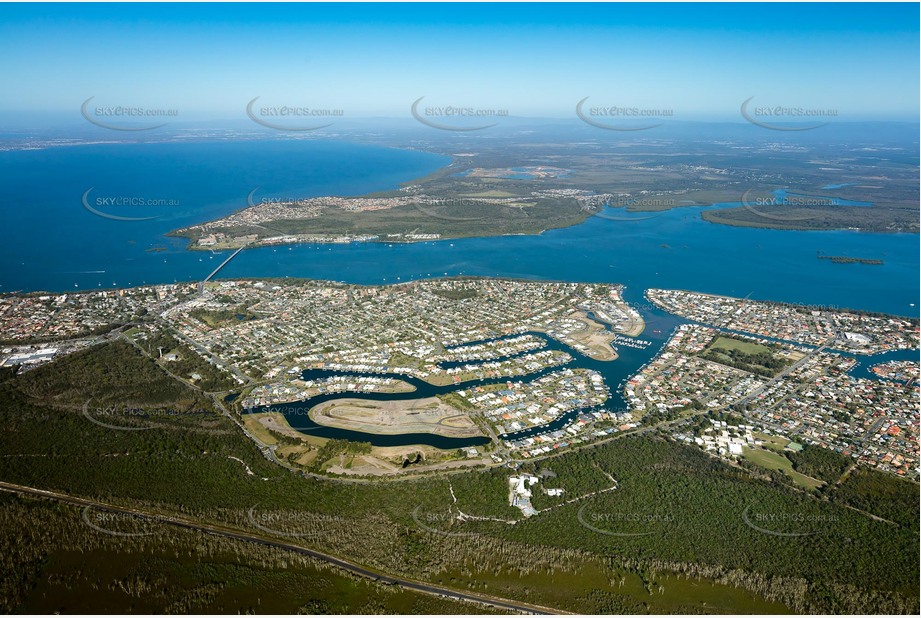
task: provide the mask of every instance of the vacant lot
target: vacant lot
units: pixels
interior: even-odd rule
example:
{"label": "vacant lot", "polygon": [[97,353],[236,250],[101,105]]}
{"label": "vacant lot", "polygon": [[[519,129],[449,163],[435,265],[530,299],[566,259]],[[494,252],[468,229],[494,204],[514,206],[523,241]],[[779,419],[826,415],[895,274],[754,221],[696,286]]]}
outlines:
{"label": "vacant lot", "polygon": [[321,425],[372,433],[387,434],[418,433],[430,433],[451,437],[470,437],[483,435],[467,414],[447,404],[435,396],[413,400],[393,401],[376,401],[354,398],[344,398],[321,404],[310,410],[310,418]]}
{"label": "vacant lot", "polygon": [[780,470],[786,473],[796,484],[808,489],[815,489],[823,485],[822,481],[818,480],[795,471],[792,467],[792,463],[784,456],[776,452],[760,448],[743,448],[743,454],[745,459],[757,465],[770,470]]}
{"label": "vacant lot", "polygon": [[771,449],[777,451],[782,451],[791,442],[789,439],[779,436],[772,435],[756,432],[753,433],[755,439],[762,441],[765,448]]}
{"label": "vacant lot", "polygon": [[731,337],[720,336],[716,338],[701,355],[703,358],[766,377],[773,377],[789,364],[791,360],[778,354],[776,350],[764,345]]}
{"label": "vacant lot", "polygon": [[768,347],[752,342],[745,341],[724,337],[719,337],[710,345],[710,350],[737,350],[745,354],[753,355],[763,353],[771,354],[773,351]]}

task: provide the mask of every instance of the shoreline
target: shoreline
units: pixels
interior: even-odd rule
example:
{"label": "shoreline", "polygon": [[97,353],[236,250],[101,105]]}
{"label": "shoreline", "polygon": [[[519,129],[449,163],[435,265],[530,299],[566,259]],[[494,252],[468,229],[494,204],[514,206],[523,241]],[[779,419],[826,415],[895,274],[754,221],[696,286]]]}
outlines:
{"label": "shoreline", "polygon": [[[273,247],[291,247],[303,245],[338,245],[361,244],[403,244],[408,245],[422,243],[451,241],[465,239],[516,237],[517,236],[541,236],[549,229],[542,229],[536,232],[530,233],[521,232],[496,234],[492,235],[447,236],[439,234],[437,238],[382,238],[378,235],[366,235],[374,237],[365,238],[357,237],[346,240],[338,240],[347,237],[342,235],[334,236],[322,239],[298,239],[287,242],[245,242],[223,245],[219,247],[196,245],[192,244],[193,240],[183,235],[170,236],[171,232],[165,235],[174,238],[182,238],[188,241],[185,250],[193,252],[219,252],[234,251],[241,248],[254,249]],[[554,229],[566,229],[564,228],[550,228]]]}
{"label": "shoreline", "polygon": [[[464,275],[440,275],[395,282],[369,283],[356,283],[340,280],[305,277],[278,277],[268,276],[213,278],[207,283],[215,285],[221,282],[244,282],[257,281],[287,283],[319,283],[364,288],[381,286],[385,287],[406,285],[410,285],[420,281],[448,281],[501,280],[521,282],[602,284],[612,285],[607,281],[575,281],[564,279],[536,277],[532,278],[508,276]],[[112,288],[89,288],[70,290],[41,290],[0,292],[0,298],[19,297],[25,298],[50,295],[66,295],[104,292],[187,285],[192,286],[201,283],[201,279],[189,279],[172,283],[154,283]],[[822,305],[754,298],[749,298],[753,301],[782,306],[798,307],[808,309],[813,308],[866,315],[907,319],[918,321],[917,312],[909,315],[832,305]],[[666,288],[673,291],[692,293],[733,300],[742,300],[737,297],[677,287]],[[643,290],[643,298],[652,303],[645,294],[650,290],[662,288],[650,287]],[[671,313],[661,307],[656,305],[657,309]],[[623,300],[626,304],[631,305],[630,301]]]}

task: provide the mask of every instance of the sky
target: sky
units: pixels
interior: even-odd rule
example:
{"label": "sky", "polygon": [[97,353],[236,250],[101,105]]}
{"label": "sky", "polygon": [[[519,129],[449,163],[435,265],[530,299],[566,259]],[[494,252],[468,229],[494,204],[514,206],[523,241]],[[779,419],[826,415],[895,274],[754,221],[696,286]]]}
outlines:
{"label": "sky", "polygon": [[426,104],[505,110],[512,116],[572,118],[576,103],[588,96],[591,105],[634,107],[671,111],[674,120],[741,120],[738,107],[751,96],[758,104],[836,110],[839,120],[917,120],[919,115],[919,4],[843,4],[365,4],[286,4],[82,5],[0,4],[0,113],[58,112],[76,115],[88,96],[97,104],[178,110],[180,117],[244,118],[246,103],[259,96],[259,104],[342,110],[345,117],[408,117],[411,103],[423,96]]}

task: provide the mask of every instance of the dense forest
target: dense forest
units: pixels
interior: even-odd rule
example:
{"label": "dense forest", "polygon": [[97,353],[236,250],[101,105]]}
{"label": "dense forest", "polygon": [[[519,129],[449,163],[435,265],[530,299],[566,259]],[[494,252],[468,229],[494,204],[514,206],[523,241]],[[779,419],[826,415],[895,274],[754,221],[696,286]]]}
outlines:
{"label": "dense forest", "polygon": [[794,470],[811,477],[830,483],[837,481],[854,462],[852,458],[829,449],[822,448],[814,445],[807,445],[800,451],[784,451],[783,453],[792,463]]}
{"label": "dense forest", "polygon": [[179,528],[132,521],[104,522],[123,536],[102,534],[84,522],[96,520],[97,512],[0,493],[0,586],[0,612],[7,614],[17,612],[41,614],[68,613],[123,614],[129,613],[206,614],[228,613],[323,614],[444,614],[489,612],[484,606],[434,597],[364,580],[313,559],[274,548],[196,533]]}
{"label": "dense forest", "polygon": [[171,377],[127,342],[115,341],[65,356],[52,363],[29,371],[10,381],[9,385],[34,400],[55,405],[81,406],[91,398],[93,406],[108,405],[143,407],[171,406],[181,411],[199,407],[211,407],[207,399]]}
{"label": "dense forest", "polygon": [[153,358],[159,358],[161,350],[164,354],[172,353],[176,354],[176,360],[166,361],[164,366],[171,372],[189,381],[194,373],[201,377],[195,381],[197,386],[206,392],[224,391],[232,388],[236,385],[229,373],[214,366],[168,333],[161,332],[148,339],[137,343]]}
{"label": "dense forest", "polygon": [[852,472],[840,486],[836,487],[832,495],[832,500],[872,513],[877,516],[897,523],[901,526],[917,529],[919,516],[921,509],[921,497],[916,483],[885,473],[870,469],[858,468]]}

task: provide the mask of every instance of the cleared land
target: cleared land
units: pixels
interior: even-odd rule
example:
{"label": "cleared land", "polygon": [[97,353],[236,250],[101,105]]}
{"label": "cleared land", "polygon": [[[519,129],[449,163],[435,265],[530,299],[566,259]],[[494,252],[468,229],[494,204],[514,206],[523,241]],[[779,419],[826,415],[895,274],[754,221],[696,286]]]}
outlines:
{"label": "cleared land", "polygon": [[721,337],[716,338],[706,350],[700,356],[704,358],[739,369],[767,377],[773,377],[789,364],[791,359],[766,346],[754,342],[741,340],[734,337]]}
{"label": "cleared land", "polygon": [[[480,466],[495,465],[489,457],[468,457],[461,455],[454,449],[444,450],[426,445],[410,445],[390,447],[372,447],[370,454],[356,456],[345,461],[341,464],[335,463],[327,468],[329,472],[348,476],[384,476],[400,474],[405,475],[420,474],[437,470],[445,470]],[[404,467],[404,461],[414,461],[418,457],[418,462]]]}
{"label": "cleared land", "polygon": [[315,444],[325,442],[323,438],[310,437],[292,428],[282,413],[276,412],[262,412],[258,413],[246,414],[242,416],[245,428],[266,445],[273,445],[278,443],[278,435],[296,439]]}
{"label": "cleared land", "polygon": [[757,343],[722,337],[718,337],[711,345],[710,350],[737,350],[746,354],[755,354],[766,353],[771,354],[774,352],[771,349]]}
{"label": "cleared land", "polygon": [[[604,361],[613,361],[619,357],[611,345],[615,337],[613,333],[609,331],[603,326],[590,318],[583,311],[577,311],[566,317],[583,323],[585,327],[567,334],[574,341],[586,347],[586,355],[595,360]],[[546,330],[536,329],[543,333],[550,334]],[[638,332],[643,332],[641,327]]]}
{"label": "cleared land", "polygon": [[786,457],[773,451],[759,448],[746,448],[743,448],[743,457],[752,463],[770,470],[780,470],[789,475],[796,484],[808,489],[815,489],[822,486],[823,482],[795,471],[792,467],[792,463]]}
{"label": "cleared land", "polygon": [[756,432],[752,433],[756,439],[762,441],[764,447],[767,448],[778,451],[782,451],[791,441],[787,438]]}
{"label": "cleared land", "polygon": [[474,437],[483,435],[469,415],[447,404],[436,397],[431,397],[407,401],[373,401],[356,398],[339,399],[316,406],[310,410],[309,415],[313,421],[325,426],[379,434],[428,433],[449,437]]}

